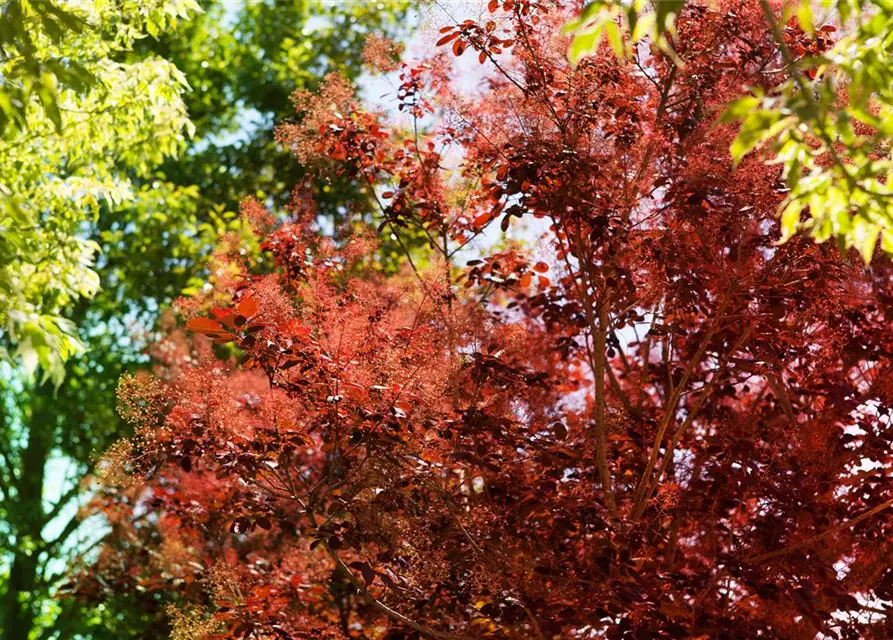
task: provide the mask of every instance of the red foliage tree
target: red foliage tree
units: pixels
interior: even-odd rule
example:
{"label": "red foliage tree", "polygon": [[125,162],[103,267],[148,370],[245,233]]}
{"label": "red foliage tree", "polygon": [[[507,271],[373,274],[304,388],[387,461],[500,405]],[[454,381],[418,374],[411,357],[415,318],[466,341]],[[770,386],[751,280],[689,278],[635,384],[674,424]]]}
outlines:
{"label": "red foliage tree", "polygon": [[[798,238],[778,247],[777,207],[785,191],[777,169],[753,157],[734,170],[727,152],[735,129],[716,122],[723,105],[750,86],[777,82],[783,66],[755,2],[685,3],[676,48],[684,68],[643,47],[627,62],[606,51],[571,68],[559,29],[575,8],[530,0],[493,1],[489,21],[446,26],[439,44],[456,56],[472,51],[492,71],[479,95],[462,99],[443,55],[401,71],[400,108],[413,126],[407,131],[364,109],[346,84],[334,76],[319,96],[296,96],[300,119],[278,131],[304,162],[348,175],[375,194],[379,231],[399,240],[407,228],[428,238],[433,257],[425,267],[407,253],[405,271],[389,279],[375,269],[375,238],[345,229],[327,238],[314,230],[312,199],[298,193],[287,224],[269,230],[261,204],[246,203],[277,268],[261,277],[231,259],[227,273],[239,273],[231,304],[188,320],[194,339],[177,330],[156,349],[157,377],[122,381],[121,409],[138,427],[131,451],[106,458],[106,477],[132,473],[130,486],[104,492],[100,500],[115,530],[93,569],[77,586],[80,597],[102,597],[104,583],[115,589],[172,590],[200,612],[173,618],[180,637],[289,638],[887,638],[893,633],[890,505],[893,293],[890,263],[882,258],[866,268],[830,247]],[[538,251],[509,246],[459,267],[456,256],[494,225],[506,230],[514,218],[538,220]],[[237,345],[242,364],[215,359],[209,341]]]}

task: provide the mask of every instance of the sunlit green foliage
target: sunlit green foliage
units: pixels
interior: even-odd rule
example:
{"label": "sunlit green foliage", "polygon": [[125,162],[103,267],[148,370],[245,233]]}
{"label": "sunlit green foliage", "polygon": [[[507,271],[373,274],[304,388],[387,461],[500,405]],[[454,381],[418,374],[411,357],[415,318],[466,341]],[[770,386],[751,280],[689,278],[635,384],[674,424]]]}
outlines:
{"label": "sunlit green foliage", "polygon": [[82,235],[84,225],[96,220],[103,207],[114,208],[134,198],[133,178],[145,174],[166,157],[177,153],[191,129],[182,96],[189,84],[173,64],[157,56],[129,60],[127,54],[138,37],[167,28],[201,8],[192,0],[102,1],[67,3],[64,10],[50,3],[12,0],[3,5],[3,56],[0,66],[0,101],[5,120],[0,147],[0,317],[1,357],[8,360],[16,356],[29,373],[39,368],[58,385],[64,376],[64,360],[84,349],[75,325],[60,313],[79,298],[93,297],[101,283],[92,267],[98,245]]}
{"label": "sunlit green foliage", "polygon": [[[567,24],[563,31],[573,35],[569,52],[570,60],[575,63],[585,56],[595,52],[602,39],[606,37],[616,55],[623,56],[629,54],[631,46],[641,41],[647,37],[663,51],[675,59],[670,41],[675,32],[674,25],[675,16],[684,4],[686,0],[661,0],[651,4],[643,0],[634,0],[630,2],[619,0],[594,0],[585,6],[578,17]],[[650,4],[654,5],[654,11],[647,10]],[[629,36],[624,37],[623,30]]]}
{"label": "sunlit green foliage", "polygon": [[791,71],[787,80],[768,95],[759,91],[731,105],[728,118],[741,118],[741,129],[732,149],[737,160],[760,144],[769,144],[776,160],[782,163],[790,192],[782,207],[782,223],[785,239],[803,227],[821,242],[833,237],[843,249],[856,248],[867,263],[872,259],[879,238],[884,252],[893,253],[893,164],[889,155],[893,124],[893,3],[886,0],[838,0],[821,3],[824,9],[834,9],[842,29],[839,40],[821,55],[801,56],[784,41],[782,28],[793,11],[803,31],[813,33],[818,29],[835,30],[817,18],[808,3],[801,3],[779,17],[764,11],[780,45],[781,58]]}

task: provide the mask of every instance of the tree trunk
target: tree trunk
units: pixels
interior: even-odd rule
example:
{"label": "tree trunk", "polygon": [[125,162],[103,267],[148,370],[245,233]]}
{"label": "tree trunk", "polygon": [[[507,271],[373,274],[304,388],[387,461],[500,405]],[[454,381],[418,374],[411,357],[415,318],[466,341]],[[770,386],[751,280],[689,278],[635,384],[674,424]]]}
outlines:
{"label": "tree trunk", "polygon": [[24,553],[16,553],[9,577],[8,588],[5,597],[5,622],[3,626],[3,640],[28,640],[34,621],[34,592],[37,580],[37,560],[35,556],[36,552],[30,554]]}
{"label": "tree trunk", "polygon": [[43,496],[46,465],[52,448],[54,431],[53,388],[49,385],[39,385],[34,390],[30,415],[25,416],[28,423],[28,444],[21,456],[21,471],[16,487],[15,501],[10,505],[9,520],[14,529],[16,538],[16,548],[2,607],[3,615],[2,640],[28,640],[34,624],[37,603],[41,600],[37,592],[41,586],[38,579],[39,557],[44,543],[41,534],[45,518],[43,506]]}

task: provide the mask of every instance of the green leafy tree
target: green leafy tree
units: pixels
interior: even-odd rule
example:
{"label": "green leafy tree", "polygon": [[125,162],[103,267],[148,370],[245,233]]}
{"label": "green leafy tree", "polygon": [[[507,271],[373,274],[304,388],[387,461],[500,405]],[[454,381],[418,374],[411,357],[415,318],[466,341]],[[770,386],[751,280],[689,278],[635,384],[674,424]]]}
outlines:
{"label": "green leafy tree", "polygon": [[[249,194],[280,205],[290,197],[287,188],[303,177],[303,169],[274,145],[271,124],[293,111],[288,97],[297,88],[313,88],[328,71],[338,70],[353,78],[360,74],[362,45],[368,33],[387,35],[399,28],[407,3],[252,2],[241,5],[202,2],[203,12],[184,20],[155,23],[142,16],[147,37],[133,40],[114,54],[116,65],[164,64],[179,87],[175,97],[159,98],[159,109],[178,105],[194,124],[191,138],[183,128],[167,150],[173,154],[166,160],[158,138],[142,147],[147,154],[140,163],[125,160],[136,135],[107,144],[99,160],[126,188],[113,198],[100,194],[81,208],[69,203],[66,242],[89,247],[92,264],[77,263],[82,277],[92,278],[91,297],[71,294],[38,311],[62,326],[73,347],[65,362],[58,356],[57,388],[29,375],[14,355],[19,347],[9,332],[3,338],[10,355],[0,380],[0,638],[157,638],[167,634],[163,602],[158,595],[137,600],[126,598],[87,610],[76,600],[53,598],[68,571],[68,564],[87,553],[108,529],[77,518],[78,507],[88,498],[78,481],[91,471],[96,455],[128,432],[114,410],[116,384],[122,373],[145,365],[143,349],[155,329],[160,311],[185,290],[203,285],[208,253],[221,232],[240,232],[236,203]],[[113,38],[115,25],[126,21],[119,9],[147,7],[146,3],[94,3],[64,7],[76,16],[102,9],[109,22],[89,37]],[[331,183],[322,213],[336,215],[358,197],[351,185]],[[83,131],[79,147],[74,138],[60,141],[83,158],[92,143],[90,135],[111,135],[106,131]],[[70,96],[102,95],[88,76],[83,94],[59,81],[60,105]],[[10,118],[3,141],[37,131]],[[40,186],[49,193],[51,187],[18,179],[9,201]],[[40,293],[34,278],[26,278],[36,304],[59,285],[49,285]],[[38,98],[32,99],[35,118],[47,119]],[[56,212],[39,209],[44,222],[51,221]],[[34,39],[42,28],[36,21],[27,32]],[[64,38],[82,38],[82,33],[70,28]],[[88,61],[74,55],[72,59],[89,71]],[[37,370],[43,374],[49,368],[38,358]],[[62,111],[63,128],[74,117]],[[21,150],[22,161],[39,162]],[[57,135],[51,126],[45,130],[54,141]],[[60,164],[60,177],[71,167]],[[20,250],[18,260],[32,255]]]}
{"label": "green leafy tree", "polygon": [[[790,5],[777,16],[765,0],[759,0],[778,45],[780,61],[790,70],[787,80],[770,92],[757,91],[732,105],[727,117],[741,119],[741,130],[731,150],[737,160],[760,144],[767,144],[775,160],[782,163],[789,192],[780,212],[785,239],[805,228],[819,241],[835,238],[842,250],[856,248],[867,264],[873,257],[879,240],[884,251],[893,255],[893,162],[890,155],[893,138],[893,3],[886,0],[839,0],[821,3],[835,13],[817,16],[808,1]],[[790,18],[793,13],[801,38],[791,37]],[[840,26],[842,35],[834,42],[830,39]],[[815,43],[827,42],[826,48]]]}
{"label": "green leafy tree", "polygon": [[[186,96],[189,114],[197,129],[188,152],[163,164],[157,178],[178,185],[197,185],[203,206],[217,205],[233,211],[248,194],[280,206],[288,201],[291,189],[305,178],[305,169],[274,141],[273,126],[295,116],[290,97],[296,89],[314,89],[333,70],[355,78],[359,73],[365,41],[369,35],[388,36],[398,27],[411,3],[403,1],[337,3],[314,0],[263,0],[244,3],[237,8],[226,2],[203,3],[206,12],[176,33],[167,34],[158,41],[144,40],[141,45],[147,54],[159,54],[182,70],[195,90]],[[359,196],[356,188],[345,182],[326,184],[328,197],[321,205],[325,214],[336,215],[338,207]]]}
{"label": "green leafy tree", "polygon": [[9,361],[15,355],[29,374],[38,368],[58,386],[64,374],[64,360],[83,350],[75,325],[60,312],[81,298],[93,297],[101,284],[92,266],[98,246],[81,233],[83,226],[96,218],[104,205],[118,206],[134,197],[133,179],[176,152],[191,129],[182,96],[188,86],[185,77],[170,62],[158,57],[127,58],[133,43],[147,31],[168,28],[200,7],[192,0],[167,0],[75,3],[63,9],[50,2],[9,1],[3,4],[2,52],[0,62],[0,111],[4,133],[0,142],[0,340],[0,356]]}
{"label": "green leafy tree", "polygon": [[[129,0],[59,3],[10,0],[0,5],[0,281],[0,431],[0,519],[0,571],[3,578],[0,623],[5,638],[32,638],[43,600],[59,566],[53,562],[76,528],[77,467],[69,459],[87,459],[92,442],[81,421],[59,410],[60,396],[43,383],[49,377],[58,388],[65,375],[65,362],[86,352],[76,321],[85,318],[89,299],[100,290],[100,278],[93,267],[99,245],[89,229],[99,226],[102,215],[144,196],[137,182],[168,155],[177,154],[191,130],[183,97],[189,84],[171,62],[155,56],[132,56],[132,45],[145,34],[169,29],[201,8],[192,0]],[[62,391],[78,390],[67,411],[101,419],[103,411],[81,396],[102,381],[81,378]],[[69,466],[74,474],[67,483],[48,476]],[[46,503],[54,488],[57,500]]]}

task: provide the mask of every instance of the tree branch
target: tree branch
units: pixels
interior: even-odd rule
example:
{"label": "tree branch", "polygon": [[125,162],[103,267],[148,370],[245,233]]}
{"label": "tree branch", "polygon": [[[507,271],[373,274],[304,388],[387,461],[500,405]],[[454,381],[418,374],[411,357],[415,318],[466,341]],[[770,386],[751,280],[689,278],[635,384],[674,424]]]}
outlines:
{"label": "tree branch", "polygon": [[357,578],[336,552],[330,548],[325,541],[322,545],[336,564],[343,570],[354,587],[377,609],[392,619],[425,636],[439,640],[478,640],[472,636],[468,636],[446,632],[438,631],[414,621],[380,601],[367,590],[364,582]]}
{"label": "tree branch", "polygon": [[666,404],[663,417],[650,451],[648,460],[637,487],[633,501],[633,511],[635,512],[639,509],[644,495],[650,483],[655,464],[659,455],[661,445],[666,431],[676,412],[676,408],[689,379],[694,369],[700,362],[718,328],[720,322],[724,314],[727,303],[727,295],[720,304],[713,322],[705,334],[694,356],[689,362],[678,384],[676,384]]}
{"label": "tree branch", "polygon": [[827,538],[842,530],[852,527],[873,516],[885,510],[893,505],[893,499],[890,499],[858,516],[850,520],[834,526],[819,534],[800,542],[781,549],[754,556],[744,559],[743,563],[752,565],[761,563],[793,552],[809,546]]}
{"label": "tree branch", "polygon": [[44,519],[44,524],[48,523],[58,515],[61,511],[71,500],[79,495],[80,491],[80,485],[76,480],[72,487],[66,492],[59,499],[45,516]]}
{"label": "tree branch", "polygon": [[64,543],[73,532],[80,526],[80,521],[76,514],[68,522],[58,536],[51,541],[46,543],[45,547],[47,550],[51,550]]}
{"label": "tree branch", "polygon": [[610,299],[610,289],[598,306],[598,326],[594,342],[595,372],[595,411],[596,425],[595,430],[597,461],[601,482],[605,492],[608,508],[612,514],[616,513],[616,508],[610,471],[607,458],[607,432],[605,386],[607,315]]}
{"label": "tree branch", "polygon": [[686,419],[673,436],[663,457],[656,476],[643,495],[642,500],[634,506],[632,517],[636,518],[643,512],[647,504],[660,484],[661,479],[666,471],[672,458],[675,449],[681,439],[691,425],[709,395],[717,383],[723,376],[728,366],[728,359],[740,349],[752,333],[753,327],[750,327],[741,335],[732,348],[726,355],[725,361],[707,384],[703,388],[695,404],[688,413]]}

